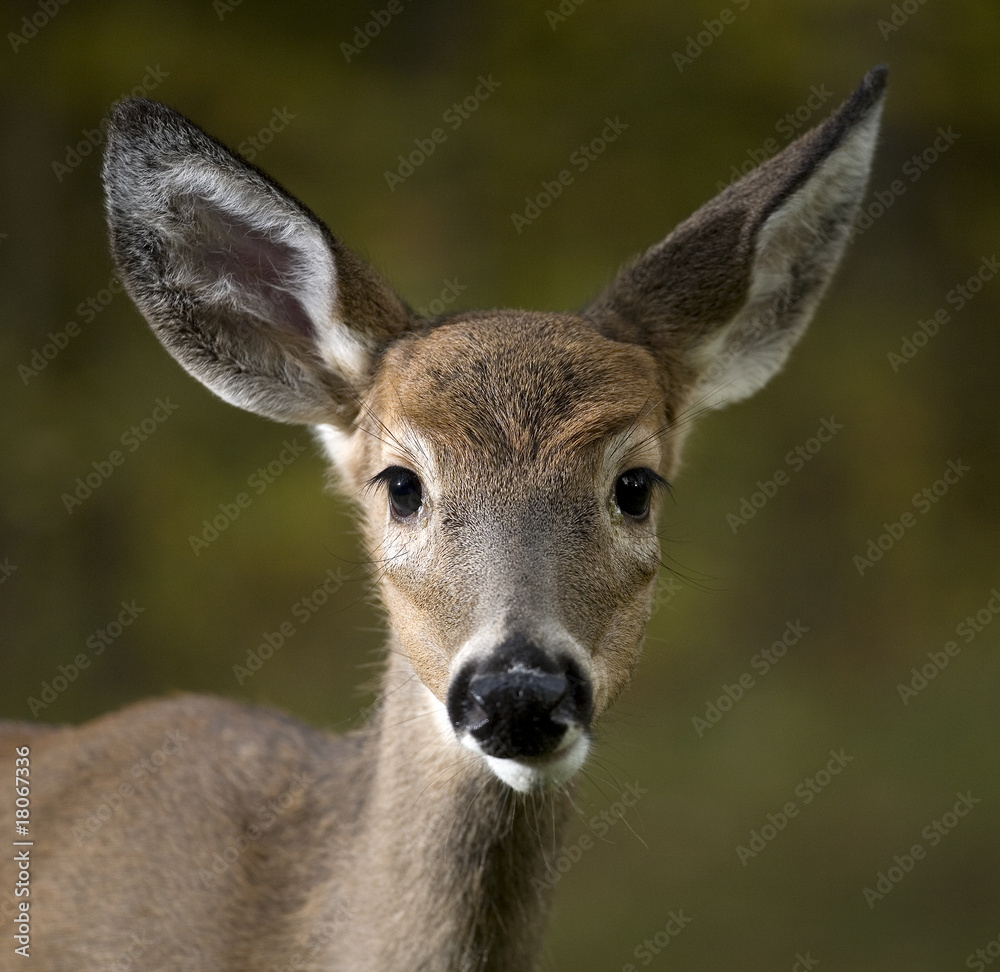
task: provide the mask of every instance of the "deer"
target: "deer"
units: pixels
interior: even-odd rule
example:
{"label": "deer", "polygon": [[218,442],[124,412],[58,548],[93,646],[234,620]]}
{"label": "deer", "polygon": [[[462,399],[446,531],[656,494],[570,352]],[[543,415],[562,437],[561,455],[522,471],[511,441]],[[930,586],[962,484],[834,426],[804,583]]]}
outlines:
{"label": "deer", "polygon": [[[367,725],[341,736],[272,710],[192,693],[143,701],[79,726],[4,725],[3,760],[30,769],[31,835],[18,867],[30,873],[30,892],[2,902],[20,945],[48,972],[136,967],[148,970],[522,972],[538,967],[552,896],[544,881],[574,822],[574,794],[600,725],[636,672],[661,564],[657,519],[694,417],[757,392],[779,371],[813,315],[851,237],[872,164],[888,74],[880,65],[830,116],[724,190],[630,264],[578,313],[473,309],[422,319],[305,206],[272,179],[171,108],[142,98],[122,101],[110,111],[103,173],[111,249],[120,279],[163,346],[190,374],[223,400],[266,418],[311,427],[341,489],[354,500],[388,627],[379,700]],[[0,966],[20,969],[7,937]],[[5,799],[3,834],[15,826]]]}

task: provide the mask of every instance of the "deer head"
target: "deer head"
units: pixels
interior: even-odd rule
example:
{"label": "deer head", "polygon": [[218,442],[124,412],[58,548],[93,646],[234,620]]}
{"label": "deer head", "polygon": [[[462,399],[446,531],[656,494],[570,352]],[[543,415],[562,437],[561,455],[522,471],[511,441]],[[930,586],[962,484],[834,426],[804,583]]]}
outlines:
{"label": "deer head", "polygon": [[507,310],[466,312],[431,320],[419,317],[305,207],[272,180],[170,108],[145,100],[125,100],[111,114],[105,170],[113,251],[125,285],[164,346],[190,373],[226,401],[275,420],[314,426],[346,492],[356,498],[391,626],[391,667],[422,687],[446,739],[480,756],[480,765],[522,792],[561,783],[584,763],[594,726],[627,684],[637,664],[661,558],[655,522],[693,414],[750,396],[778,370],[802,334],[845,248],[869,172],[885,85],[885,69],[874,69],[838,112],[712,200],[620,273],[609,289],[578,314]]}

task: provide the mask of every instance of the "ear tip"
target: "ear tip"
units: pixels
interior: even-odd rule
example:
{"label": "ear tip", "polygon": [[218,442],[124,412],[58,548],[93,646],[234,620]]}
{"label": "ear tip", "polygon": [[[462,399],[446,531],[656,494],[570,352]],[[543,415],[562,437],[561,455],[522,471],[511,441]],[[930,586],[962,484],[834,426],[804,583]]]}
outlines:
{"label": "ear tip", "polygon": [[880,63],[868,71],[858,86],[839,108],[830,115],[824,123],[801,138],[808,139],[813,138],[820,149],[816,155],[824,157],[838,147],[852,132],[871,131],[872,125],[877,128],[885,98],[888,78],[888,66]]}
{"label": "ear tip", "polygon": [[888,80],[888,66],[882,63],[869,70],[856,90],[848,101],[850,115],[860,116],[866,113],[881,103],[884,98]]}
{"label": "ear tip", "polygon": [[883,62],[875,66],[868,71],[863,80],[863,84],[877,88],[879,94],[887,83],[889,69],[887,64]]}
{"label": "ear tip", "polygon": [[109,110],[106,116],[105,172],[118,159],[135,154],[137,148],[150,142],[154,133],[161,133],[171,127],[177,128],[176,122],[171,126],[171,121],[177,117],[176,112],[159,103],[140,98],[128,98],[115,103]]}
{"label": "ear tip", "polygon": [[152,125],[163,124],[178,117],[178,113],[162,103],[139,97],[131,97],[119,101],[112,105],[106,116],[109,130],[126,133],[128,132],[148,129]]}
{"label": "ear tip", "polygon": [[138,152],[143,155],[151,148],[160,153],[172,149],[191,150],[193,142],[199,144],[211,141],[197,126],[178,111],[160,102],[138,97],[131,97],[117,102],[110,108],[106,116],[107,144],[106,153],[109,157],[121,152]]}
{"label": "ear tip", "polygon": [[106,116],[106,142],[104,156],[103,176],[107,188],[120,181],[124,184],[132,184],[136,176],[156,168],[159,160],[174,153],[183,154],[199,151],[203,154],[213,154],[216,150],[212,140],[180,112],[160,102],[138,97],[130,97],[117,102],[110,108]]}

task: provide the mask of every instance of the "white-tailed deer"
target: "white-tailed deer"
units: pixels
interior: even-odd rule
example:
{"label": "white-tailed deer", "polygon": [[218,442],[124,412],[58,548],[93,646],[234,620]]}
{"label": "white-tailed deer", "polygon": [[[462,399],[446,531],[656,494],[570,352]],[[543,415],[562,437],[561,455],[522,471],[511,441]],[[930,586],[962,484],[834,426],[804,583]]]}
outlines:
{"label": "white-tailed deer", "polygon": [[[421,320],[298,200],[173,110],[147,100],[125,100],[111,113],[104,173],[113,252],[123,283],[163,344],[189,372],[225,400],[267,417],[314,427],[346,492],[357,500],[390,627],[379,710],[366,729],[338,738],[272,712],[199,696],[147,702],[76,728],[5,727],[3,759],[30,746],[31,802],[30,896],[3,901],[30,939],[30,954],[46,972],[93,970],[503,970],[535,969],[550,900],[540,889],[571,818],[570,781],[583,765],[600,720],[628,683],[639,656],[661,561],[655,519],[693,413],[746,397],[765,384],[802,334],[850,236],[872,159],[887,74],[878,67],[831,117],[722,193],[619,274],[610,288],[579,314],[479,311]],[[0,967],[21,969],[20,960],[7,936]],[[2,834],[14,833],[6,796]]]}

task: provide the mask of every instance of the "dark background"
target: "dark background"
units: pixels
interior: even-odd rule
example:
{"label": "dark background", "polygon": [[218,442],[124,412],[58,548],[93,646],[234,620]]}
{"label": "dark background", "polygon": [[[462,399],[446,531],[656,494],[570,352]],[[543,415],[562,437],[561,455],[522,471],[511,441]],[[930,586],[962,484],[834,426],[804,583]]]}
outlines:
{"label": "dark background", "polygon": [[[362,720],[381,636],[344,500],[323,492],[324,470],[308,432],[276,425],[225,406],[183,373],[157,344],[126,296],[112,293],[99,181],[99,123],[110,102],[137,87],[184,112],[287,184],[420,309],[461,290],[451,306],[581,307],[625,260],[663,236],[751,160],[762,158],[835,108],[875,63],[890,64],[889,100],[868,203],[870,216],[790,367],[754,400],[702,420],[663,522],[666,571],[639,678],[612,716],[580,791],[575,842],[630,783],[642,798],[561,877],[546,968],[791,969],[808,956],[821,969],[946,971],[1000,935],[998,721],[998,553],[997,314],[1000,280],[973,281],[964,307],[957,289],[996,259],[1000,10],[991,2],[611,3],[531,3],[404,2],[362,50],[344,51],[383,3],[70,2],[48,15],[38,3],[6,3],[0,16],[0,110],[2,114],[0,466],[0,712],[12,718],[76,722],[149,695],[187,689],[278,705],[315,724],[342,730]],[[352,578],[242,685],[233,667],[338,568]],[[518,231],[512,219],[611,118],[628,127],[538,218]],[[295,439],[304,449],[221,536],[195,557],[189,539]],[[905,705],[898,688],[950,640],[961,652]],[[438,126],[448,138],[400,184],[389,187],[385,174]],[[69,513],[63,495],[118,448],[126,461]],[[791,801],[799,812],[745,865],[736,850]],[[747,671],[754,683],[700,736],[693,722]],[[926,852],[880,901],[863,895],[917,843]],[[766,675],[751,661],[791,625],[808,629]],[[474,91],[481,75],[500,84],[455,130],[442,116]],[[854,560],[906,513],[913,523],[870,568]],[[789,477],[746,524],[731,518],[779,469]],[[153,414],[158,398],[177,406],[132,452],[121,437]],[[939,310],[948,319],[909,359],[889,360]],[[100,654],[100,634],[123,613],[122,601],[142,610]],[[692,919],[673,941],[655,944],[673,909]],[[53,695],[52,684],[83,653],[89,664]],[[944,818],[962,792],[979,801],[964,818]],[[833,778],[822,777],[832,749],[852,758]],[[809,442],[825,420],[843,427],[827,443]],[[923,501],[948,467],[968,470]],[[800,446],[810,461],[786,460]]]}

